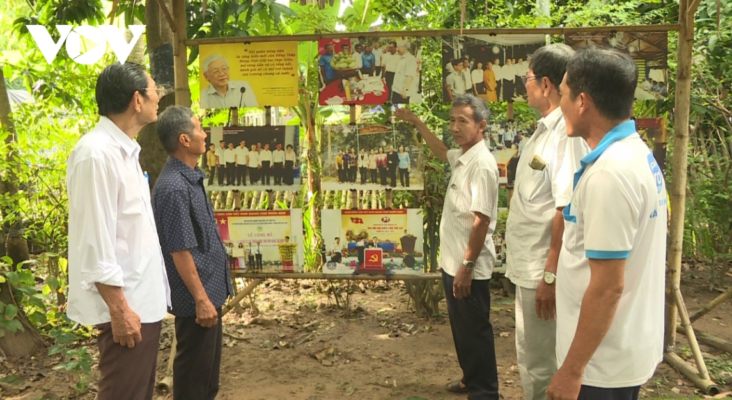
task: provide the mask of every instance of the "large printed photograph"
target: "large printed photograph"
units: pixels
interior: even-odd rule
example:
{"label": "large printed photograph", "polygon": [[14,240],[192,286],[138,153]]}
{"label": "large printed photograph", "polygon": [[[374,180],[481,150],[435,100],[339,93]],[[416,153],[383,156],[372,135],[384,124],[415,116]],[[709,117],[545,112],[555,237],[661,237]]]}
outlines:
{"label": "large printed photograph", "polygon": [[523,80],[527,73],[532,53],[545,44],[545,35],[448,35],[442,37],[443,102],[451,102],[455,96],[466,93],[473,94],[488,102],[526,102],[526,94]]}
{"label": "large printed photograph", "polygon": [[421,69],[422,59],[421,41],[417,38],[369,38],[361,37],[357,39],[321,39],[318,44],[318,68],[320,88],[319,105],[378,105],[386,103],[418,103],[422,101]]}
{"label": "large printed photograph", "polygon": [[423,218],[421,209],[400,209],[394,210],[322,210],[322,232],[324,244],[324,258],[323,272],[327,274],[349,274],[361,272],[412,274],[422,274],[424,270],[423,235]]}
{"label": "large printed photograph", "polygon": [[207,151],[204,164],[207,173],[206,188],[211,191],[230,190],[248,190],[252,191],[271,190],[286,190],[297,191],[300,187],[300,161],[298,156],[300,149],[299,126],[280,126],[278,127],[263,127],[207,128]]}
{"label": "large printed photograph", "polygon": [[629,55],[636,63],[639,72],[638,85],[635,92],[635,100],[656,100],[665,98],[668,94],[668,73],[667,69],[668,41],[668,32],[641,32],[613,31],[611,32],[569,32],[564,35],[565,43],[577,50],[587,47],[597,46],[613,48]]}
{"label": "large printed photograph", "polygon": [[421,142],[413,126],[401,123],[392,125],[367,125],[363,126],[349,125],[325,125],[323,132],[323,150],[322,189],[327,190],[381,190],[387,188],[398,190],[424,190],[424,160]]}

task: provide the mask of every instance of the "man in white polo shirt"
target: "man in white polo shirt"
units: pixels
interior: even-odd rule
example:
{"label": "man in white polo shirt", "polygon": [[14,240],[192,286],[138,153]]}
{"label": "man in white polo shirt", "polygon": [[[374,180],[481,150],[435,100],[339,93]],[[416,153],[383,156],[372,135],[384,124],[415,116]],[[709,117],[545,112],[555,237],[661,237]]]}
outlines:
{"label": "man in white polo shirt", "polygon": [[523,79],[530,107],[537,109],[542,116],[532,137],[521,141],[513,195],[511,200],[506,232],[507,256],[507,277],[516,285],[515,310],[517,361],[526,400],[546,399],[546,390],[557,368],[555,352],[555,280],[564,224],[561,211],[571,200],[573,173],[580,167],[580,159],[590,151],[583,138],[568,138],[559,104],[561,99],[559,88],[569,61],[575,52],[571,47],[563,44],[551,44],[538,49]]}
{"label": "man in white polo shirt", "polygon": [[246,145],[245,139],[240,141],[240,146],[235,149],[236,169],[236,186],[246,186],[246,178],[248,155],[249,151]]}
{"label": "man in white polo shirt", "polygon": [[575,173],[573,198],[563,211],[565,227],[557,277],[557,356],[560,366],[548,389],[548,399],[637,399],[641,386],[652,376],[663,355],[667,199],[663,175],[653,156],[636,131],[634,121],[630,120],[638,73],[636,65],[630,57],[615,50],[592,49],[579,51],[569,63],[561,88],[562,98],[560,103],[570,137],[583,137],[592,151],[582,159],[580,169]]}
{"label": "man in white polo shirt", "polygon": [[449,150],[438,137],[434,135],[424,123],[408,109],[395,109],[395,117],[415,125],[434,154],[443,161],[449,162],[452,173],[445,198],[440,226],[440,262],[450,323],[459,363],[463,372],[462,378],[447,385],[446,389],[452,392],[469,393],[468,400],[499,400],[497,369],[492,326],[490,320],[490,298],[489,283],[496,258],[492,235],[496,225],[498,194],[498,166],[482,139],[490,114],[485,101],[474,96],[465,94],[454,97],[450,117],[450,128],[455,142],[461,148]]}

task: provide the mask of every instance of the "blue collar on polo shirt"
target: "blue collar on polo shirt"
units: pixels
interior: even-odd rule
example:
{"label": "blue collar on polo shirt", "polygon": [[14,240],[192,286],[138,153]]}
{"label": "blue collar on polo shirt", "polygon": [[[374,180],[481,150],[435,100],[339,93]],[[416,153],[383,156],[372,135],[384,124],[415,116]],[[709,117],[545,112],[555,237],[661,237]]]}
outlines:
{"label": "blue collar on polo shirt", "polygon": [[[574,175],[573,190],[575,189],[581,177],[586,170],[587,166],[595,162],[604,152],[604,151],[614,143],[624,139],[636,132],[635,120],[629,120],[616,126],[605,135],[594,150],[581,159],[581,165]],[[563,209],[563,218],[567,221],[576,223],[576,216],[570,214],[571,202]]]}

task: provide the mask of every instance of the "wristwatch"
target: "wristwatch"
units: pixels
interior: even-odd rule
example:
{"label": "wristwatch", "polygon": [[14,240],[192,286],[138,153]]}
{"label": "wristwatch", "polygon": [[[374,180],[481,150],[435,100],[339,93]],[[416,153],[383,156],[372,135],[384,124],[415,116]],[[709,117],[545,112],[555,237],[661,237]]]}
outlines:
{"label": "wristwatch", "polygon": [[556,279],[556,275],[553,273],[548,271],[544,271],[543,279],[545,283],[549,285],[553,285],[555,283]]}
{"label": "wristwatch", "polygon": [[462,264],[462,265],[466,267],[466,269],[471,271],[474,269],[475,263],[474,261],[464,260]]}

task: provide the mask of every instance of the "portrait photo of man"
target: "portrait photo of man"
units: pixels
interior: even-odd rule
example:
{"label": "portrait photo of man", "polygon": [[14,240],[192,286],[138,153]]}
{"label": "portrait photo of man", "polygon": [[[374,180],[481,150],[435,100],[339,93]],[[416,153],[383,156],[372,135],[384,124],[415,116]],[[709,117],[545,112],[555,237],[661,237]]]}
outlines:
{"label": "portrait photo of man", "polygon": [[201,65],[201,72],[205,81],[209,83],[209,86],[201,90],[200,104],[203,109],[211,108],[254,107],[259,106],[256,96],[249,82],[245,81],[230,80],[230,69],[229,62],[225,57],[220,54],[212,54],[204,59]]}

